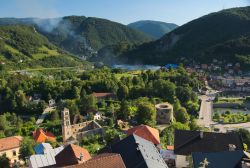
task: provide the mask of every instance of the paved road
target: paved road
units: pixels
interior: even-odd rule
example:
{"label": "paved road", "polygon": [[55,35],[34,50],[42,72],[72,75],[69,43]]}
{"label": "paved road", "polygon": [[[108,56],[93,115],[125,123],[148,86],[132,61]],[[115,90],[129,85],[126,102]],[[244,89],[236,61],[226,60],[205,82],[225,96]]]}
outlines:
{"label": "paved road", "polygon": [[50,112],[54,110],[56,108],[52,107],[47,107],[39,117],[36,122],[37,125],[42,124],[45,118],[48,114]]}
{"label": "paved road", "polygon": [[216,124],[215,123],[214,128],[218,128],[219,130],[219,132],[225,132],[237,129],[242,128],[246,129],[250,131],[250,122],[247,122],[247,123],[231,124]]}
{"label": "paved road", "polygon": [[201,103],[199,115],[199,119],[197,120],[197,124],[203,127],[205,127],[212,128],[210,127],[218,128],[219,130],[219,132],[225,132],[236,129],[242,128],[247,129],[250,131],[250,122],[245,123],[233,124],[221,124],[213,122],[212,118],[213,114],[213,102],[211,101],[206,101],[215,97],[216,93],[216,91],[209,91],[211,92],[207,92],[206,95],[199,96],[199,99],[201,99]]}
{"label": "paved road", "polygon": [[197,124],[200,124],[198,125],[208,127],[215,122],[212,121],[213,106],[212,101],[207,101],[212,98],[211,96],[203,95],[199,97],[201,99],[201,103],[199,115],[199,119],[197,120]]}

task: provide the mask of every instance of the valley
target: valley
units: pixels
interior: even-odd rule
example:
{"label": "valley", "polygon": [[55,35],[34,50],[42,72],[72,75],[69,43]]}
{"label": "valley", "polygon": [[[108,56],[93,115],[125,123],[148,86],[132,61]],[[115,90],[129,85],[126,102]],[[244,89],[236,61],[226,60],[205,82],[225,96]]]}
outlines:
{"label": "valley", "polygon": [[[202,168],[212,167],[217,168],[231,168],[240,167],[249,168],[250,162],[250,6],[225,9],[198,17],[183,24],[168,22],[156,21],[133,16],[122,20],[101,18],[97,11],[105,9],[112,4],[95,8],[78,3],[85,7],[75,11],[88,11],[88,6],[95,15],[91,16],[75,15],[59,15],[55,17],[18,17],[0,17],[0,168],[27,168],[57,167],[80,168],[112,168]],[[146,11],[148,17],[155,14],[162,15],[149,6]],[[178,22],[178,13],[168,10]],[[111,16],[119,16],[123,11],[121,9]],[[129,10],[134,15],[141,10]],[[67,4],[73,8],[79,4]],[[141,4],[139,8],[146,8]]]}

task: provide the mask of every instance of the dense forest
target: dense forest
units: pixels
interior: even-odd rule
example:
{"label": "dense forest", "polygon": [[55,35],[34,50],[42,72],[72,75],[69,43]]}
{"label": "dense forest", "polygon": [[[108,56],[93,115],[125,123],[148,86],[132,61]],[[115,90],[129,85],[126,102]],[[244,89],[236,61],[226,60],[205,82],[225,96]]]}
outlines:
{"label": "dense forest", "polygon": [[190,63],[194,61],[200,63],[210,63],[214,58],[222,61],[231,62],[239,62],[247,66],[248,64],[250,49],[249,37],[250,29],[250,7],[243,7],[241,8],[235,8],[224,10],[201,17],[175,29],[175,30],[156,41],[144,44],[137,47],[133,50],[122,55],[127,59],[127,62],[134,63],[139,61],[146,64],[160,64],[170,62],[175,62]]}
{"label": "dense forest", "polygon": [[114,22],[104,19],[96,18],[92,17],[78,16],[67,16],[67,17],[51,19],[30,19],[0,18],[0,25],[14,25],[18,24],[31,25],[35,27],[38,31],[49,39],[53,43],[59,47],[72,53],[79,56],[90,56],[97,51],[102,48],[108,45],[113,45],[120,42],[125,42],[133,44],[140,44],[152,40],[152,38],[145,34],[141,32],[128,27],[119,23]]}
{"label": "dense forest", "polygon": [[141,20],[143,21],[139,21],[132,23],[128,24],[128,26],[135,29],[145,33],[149,35],[155,39],[159,39],[160,38],[164,35],[170,32],[178,27],[178,25],[172,23],[168,23],[157,21],[145,20]]}

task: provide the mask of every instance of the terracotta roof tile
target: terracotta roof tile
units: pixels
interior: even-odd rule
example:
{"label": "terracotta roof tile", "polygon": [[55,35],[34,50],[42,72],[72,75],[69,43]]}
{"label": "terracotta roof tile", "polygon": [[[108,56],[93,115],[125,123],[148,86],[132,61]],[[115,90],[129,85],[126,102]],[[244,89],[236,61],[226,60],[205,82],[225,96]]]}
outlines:
{"label": "terracotta roof tile", "polygon": [[20,136],[11,136],[13,137],[9,137],[0,139],[0,152],[16,148],[20,147],[21,143],[23,138]]}
{"label": "terracotta roof tile", "polygon": [[[55,156],[56,164],[56,166],[66,166],[73,165],[77,164],[82,163],[90,159],[91,159],[91,157],[88,151],[85,149],[81,147],[71,144],[67,146],[66,146],[60,153]],[[81,155],[83,157],[82,160],[80,159]]]}
{"label": "terracotta roof tile", "polygon": [[157,145],[161,143],[160,142],[159,131],[157,129],[150,127],[146,125],[139,125],[141,126],[137,126],[132,128],[128,130],[127,129],[127,134],[129,135],[136,134],[136,135],[141,137],[147,140],[152,142],[152,143]]}
{"label": "terracotta roof tile", "polygon": [[101,93],[97,93],[95,92],[91,94],[93,95],[93,96],[97,98],[100,98],[109,96],[113,96],[115,94],[106,92]]}
{"label": "terracotta roof tile", "polygon": [[41,128],[36,129],[33,133],[33,137],[37,143],[40,143],[48,141],[46,140],[51,141],[56,141],[56,137],[51,133],[50,132],[46,132]]}
{"label": "terracotta roof tile", "polygon": [[126,168],[124,163],[120,155],[120,154],[109,153],[105,153],[96,156],[89,160],[81,164],[69,166],[64,168]]}

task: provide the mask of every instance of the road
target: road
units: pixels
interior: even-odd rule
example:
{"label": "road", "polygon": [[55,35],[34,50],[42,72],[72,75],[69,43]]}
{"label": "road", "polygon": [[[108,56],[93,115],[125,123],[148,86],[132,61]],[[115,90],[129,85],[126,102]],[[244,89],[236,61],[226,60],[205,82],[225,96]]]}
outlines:
{"label": "road", "polygon": [[213,125],[213,127],[219,129],[219,132],[225,132],[237,129],[242,128],[246,129],[250,131],[250,122],[247,122],[247,123],[231,124],[217,124]]}
{"label": "road", "polygon": [[203,127],[206,127],[211,129],[212,127],[215,128],[219,129],[219,132],[225,132],[230,131],[236,129],[242,128],[246,129],[250,131],[250,122],[245,123],[233,124],[221,124],[213,122],[212,118],[213,114],[213,102],[208,100],[213,100],[217,92],[212,90],[212,91],[206,93],[206,95],[202,95],[198,97],[201,101],[201,103],[199,115],[199,119],[197,120],[197,124]]}
{"label": "road", "polygon": [[42,124],[45,118],[48,114],[50,112],[54,110],[56,108],[52,107],[47,107],[39,117],[36,122],[37,126],[38,125]]}
{"label": "road", "polygon": [[199,115],[199,119],[197,120],[197,124],[204,127],[208,127],[212,124],[214,124],[214,122],[212,120],[213,106],[212,101],[207,101],[212,98],[212,96],[204,95],[203,95],[199,97],[201,99],[201,103]]}

